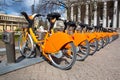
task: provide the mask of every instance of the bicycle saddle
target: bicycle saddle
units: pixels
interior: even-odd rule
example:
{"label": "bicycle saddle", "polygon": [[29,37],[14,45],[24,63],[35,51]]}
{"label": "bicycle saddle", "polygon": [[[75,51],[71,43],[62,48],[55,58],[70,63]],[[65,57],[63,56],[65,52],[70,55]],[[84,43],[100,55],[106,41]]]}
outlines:
{"label": "bicycle saddle", "polygon": [[81,26],[81,28],[85,28],[86,26],[87,25],[83,23],[79,23],[79,26]]}
{"label": "bicycle saddle", "polygon": [[92,27],[96,30],[100,30],[101,31],[102,30],[102,26],[100,25],[96,25],[98,26],[94,26]]}
{"label": "bicycle saddle", "polygon": [[109,32],[113,32],[113,30],[112,29],[108,29]]}
{"label": "bicycle saddle", "polygon": [[89,30],[92,30],[93,28],[94,27],[87,26],[88,31]]}
{"label": "bicycle saddle", "polygon": [[75,22],[71,21],[67,22],[68,27],[69,26],[76,27],[76,26]]}
{"label": "bicycle saddle", "polygon": [[73,27],[74,31],[77,27],[76,24],[74,21],[68,21],[70,22],[66,22],[66,25],[69,27]]}
{"label": "bicycle saddle", "polygon": [[102,28],[103,33],[104,32],[108,32],[108,31],[106,28]]}
{"label": "bicycle saddle", "polygon": [[50,20],[52,18],[56,18],[58,21],[59,17],[60,17],[62,16],[58,13],[56,12],[52,12],[54,13],[51,13],[47,15],[47,19]]}

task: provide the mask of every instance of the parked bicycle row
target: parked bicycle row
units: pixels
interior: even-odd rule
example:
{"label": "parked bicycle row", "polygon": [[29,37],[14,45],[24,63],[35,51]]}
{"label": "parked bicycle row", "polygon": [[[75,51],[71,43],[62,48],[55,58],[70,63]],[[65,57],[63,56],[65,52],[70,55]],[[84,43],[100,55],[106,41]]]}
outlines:
{"label": "parked bicycle row", "polygon": [[18,44],[21,55],[27,58],[34,57],[36,56],[36,52],[39,51],[39,55],[45,58],[46,62],[47,61],[54,66],[60,69],[66,70],[71,68],[77,60],[78,61],[82,61],[86,59],[89,55],[93,55],[96,51],[98,51],[103,48],[108,44],[118,38],[118,33],[115,31],[111,29],[106,29],[100,26],[91,26],[78,22],[71,21],[59,19],[61,15],[58,13],[51,13],[47,15],[47,18],[50,24],[49,28],[46,30],[45,30],[42,28],[39,30],[35,28],[34,27],[34,20],[36,17],[43,16],[39,14],[34,14],[30,16],[26,15],[28,14],[24,12],[20,13],[25,17],[28,22],[28,26],[26,27],[22,27],[22,32],[18,41]]}

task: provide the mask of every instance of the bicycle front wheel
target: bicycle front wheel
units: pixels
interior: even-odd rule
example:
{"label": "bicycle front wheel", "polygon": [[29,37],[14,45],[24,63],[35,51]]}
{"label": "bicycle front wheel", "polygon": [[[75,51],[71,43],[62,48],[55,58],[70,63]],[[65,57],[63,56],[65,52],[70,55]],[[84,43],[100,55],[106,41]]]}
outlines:
{"label": "bicycle front wheel", "polygon": [[[48,55],[51,61],[52,65],[53,65],[58,68],[64,70],[70,69],[74,64],[76,60],[76,53],[75,46],[74,46],[73,42],[69,42],[71,43],[68,43],[61,48],[57,53],[50,54]],[[68,45],[69,45],[69,47],[65,47]]]}
{"label": "bicycle front wheel", "polygon": [[33,55],[34,47],[33,41],[30,35],[31,34],[24,35],[26,34],[21,34],[18,41],[19,53],[20,51],[21,55],[27,58],[33,56],[31,57],[35,56],[35,52]]}
{"label": "bicycle front wheel", "polygon": [[86,59],[88,57],[90,50],[89,42],[86,40],[82,42],[76,47],[77,57],[78,62],[79,61],[82,61]]}

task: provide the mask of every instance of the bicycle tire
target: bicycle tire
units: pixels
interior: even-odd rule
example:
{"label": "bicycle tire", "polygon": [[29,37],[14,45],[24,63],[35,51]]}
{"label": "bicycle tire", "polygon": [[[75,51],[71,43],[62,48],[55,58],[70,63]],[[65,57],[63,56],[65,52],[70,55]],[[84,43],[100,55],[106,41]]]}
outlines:
{"label": "bicycle tire", "polygon": [[98,51],[103,48],[104,43],[103,38],[100,38],[98,41],[98,50],[97,48]]}
{"label": "bicycle tire", "polygon": [[112,35],[109,39],[109,43],[111,43],[113,41],[113,37]]}
{"label": "bicycle tire", "polygon": [[[77,50],[76,50],[76,53],[77,53],[77,58],[76,58],[78,61],[84,61],[88,56],[90,51],[90,46],[89,46],[89,43],[88,40],[85,40],[79,44],[77,48],[76,48]],[[83,45],[82,43],[84,43]],[[79,49],[78,49],[79,48]]]}
{"label": "bicycle tire", "polygon": [[26,40],[23,40],[24,36],[24,34],[21,34],[18,40],[18,42],[19,52],[20,52],[22,56],[26,57],[27,58],[36,56],[35,55],[34,50],[34,46],[32,38],[31,38],[30,34],[26,35],[28,36]]}
{"label": "bicycle tire", "polygon": [[[70,42],[68,43],[62,47],[61,50],[60,49],[58,54],[61,54],[63,55],[59,58],[58,58],[51,54],[48,55],[51,61],[51,64],[56,67],[63,70],[67,70],[71,68],[72,68],[72,67],[74,64],[76,60],[76,50],[74,45],[73,42]],[[71,48],[72,49],[67,49],[72,51],[70,52],[72,52],[70,56],[66,54],[67,50],[65,47],[67,44],[70,44]],[[64,60],[68,62],[65,62],[65,65],[61,65],[61,62],[59,62]],[[65,58],[65,57],[69,59],[67,60],[71,60],[70,61],[69,63]],[[60,52],[61,52],[62,53],[60,53]],[[63,63],[62,62],[62,64],[63,64]],[[68,63],[68,64],[67,65],[67,63]]]}
{"label": "bicycle tire", "polygon": [[103,39],[104,43],[103,47],[104,47],[108,44],[108,40],[107,37],[104,37]]}
{"label": "bicycle tire", "polygon": [[92,55],[97,51],[98,47],[98,40],[95,38],[89,41],[90,46],[90,50],[89,55]]}

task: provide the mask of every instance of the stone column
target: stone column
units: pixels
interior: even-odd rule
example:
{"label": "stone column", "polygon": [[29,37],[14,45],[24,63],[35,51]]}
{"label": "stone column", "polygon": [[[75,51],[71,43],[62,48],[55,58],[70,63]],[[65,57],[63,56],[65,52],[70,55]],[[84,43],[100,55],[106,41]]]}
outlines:
{"label": "stone column", "polygon": [[116,0],[114,1],[114,5],[113,18],[113,29],[117,28],[117,19],[118,15],[117,17],[118,5],[118,1]]}
{"label": "stone column", "polygon": [[97,2],[95,2],[94,5],[94,26],[97,26]]}
{"label": "stone column", "polygon": [[81,22],[81,6],[78,6],[78,22]]}
{"label": "stone column", "polygon": [[103,26],[104,28],[107,27],[107,2],[105,0],[104,4],[103,13]]}
{"label": "stone column", "polygon": [[108,26],[107,24],[108,28],[110,28],[110,24],[111,22],[109,16],[107,17],[108,19]]}
{"label": "stone column", "polygon": [[85,18],[85,22],[84,20],[85,24],[89,24],[89,20],[88,22],[89,18],[89,5],[90,4],[86,3],[86,7]]}
{"label": "stone column", "polygon": [[71,6],[68,6],[68,9],[66,10],[67,14],[67,20],[70,20],[71,18]]}
{"label": "stone column", "polygon": [[11,22],[10,30],[13,30],[13,22]]}
{"label": "stone column", "polygon": [[73,9],[74,5],[72,5],[71,8],[71,20],[73,21],[74,16],[73,15]]}
{"label": "stone column", "polygon": [[7,26],[5,21],[4,26],[4,30],[7,30]]}
{"label": "stone column", "polygon": [[120,6],[119,9],[119,23],[118,21],[119,26],[118,26],[120,29]]}

